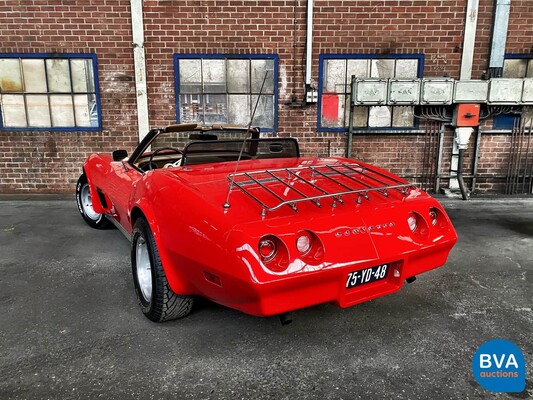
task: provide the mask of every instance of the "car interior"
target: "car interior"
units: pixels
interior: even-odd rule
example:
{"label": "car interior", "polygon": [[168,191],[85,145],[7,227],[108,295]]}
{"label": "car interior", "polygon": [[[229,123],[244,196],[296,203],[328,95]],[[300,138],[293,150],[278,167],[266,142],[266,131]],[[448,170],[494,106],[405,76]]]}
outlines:
{"label": "car interior", "polygon": [[[192,165],[234,161],[240,160],[299,157],[299,149],[297,141],[293,138],[257,138],[258,134],[249,139],[242,139],[242,132],[223,132],[223,135],[212,133],[194,133],[179,137],[175,134],[171,135],[161,132],[149,144],[137,159],[129,161],[135,166],[143,171]],[[220,139],[220,136],[232,137],[230,139]]]}

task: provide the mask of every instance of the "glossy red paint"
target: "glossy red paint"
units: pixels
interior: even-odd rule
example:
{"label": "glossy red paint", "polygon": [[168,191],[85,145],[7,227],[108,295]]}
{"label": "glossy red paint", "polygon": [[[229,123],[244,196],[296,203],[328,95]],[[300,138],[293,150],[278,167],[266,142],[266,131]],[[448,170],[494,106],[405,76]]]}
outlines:
{"label": "glossy red paint", "polygon": [[[83,167],[89,181],[95,211],[105,213],[117,222],[127,234],[131,234],[135,219],[142,215],[146,218],[153,232],[167,278],[172,289],[175,293],[200,295],[218,303],[258,316],[274,315],[326,302],[333,302],[342,307],[347,307],[400,290],[405,279],[444,265],[449,252],[457,240],[457,235],[445,211],[437,201],[418,188],[410,187],[404,195],[396,190],[389,190],[386,195],[378,191],[368,190],[365,198],[352,193],[342,197],[343,204],[330,198],[320,199],[320,207],[310,201],[298,203],[297,212],[288,205],[262,214],[262,207],[242,191],[233,188],[229,200],[230,208],[223,208],[228,192],[228,176],[235,171],[235,161],[156,169],[145,173],[127,162],[114,162],[109,155],[91,155]],[[355,161],[341,158],[294,158],[240,160],[236,173],[302,167],[338,166]],[[389,268],[385,279],[346,289],[349,273],[386,264]],[[267,234],[279,240],[278,254],[270,261],[262,261],[259,243]],[[297,237],[305,230],[315,242],[314,250],[301,256],[297,248]],[[419,232],[411,232],[407,220],[412,211],[421,219]],[[407,182],[385,171],[357,161],[360,166],[370,168],[392,179]],[[332,184],[325,176],[313,178],[327,188]],[[273,188],[279,182],[267,182]],[[437,223],[432,222],[437,214]]]}

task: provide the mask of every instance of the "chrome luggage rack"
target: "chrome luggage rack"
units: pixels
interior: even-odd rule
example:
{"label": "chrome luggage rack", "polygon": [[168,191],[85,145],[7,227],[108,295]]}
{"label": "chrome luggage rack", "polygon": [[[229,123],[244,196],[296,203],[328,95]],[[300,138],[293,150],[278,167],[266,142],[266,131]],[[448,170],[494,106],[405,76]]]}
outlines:
{"label": "chrome luggage rack", "polygon": [[[276,169],[230,174],[228,178],[230,185],[230,193],[235,187],[251,198],[261,206],[261,215],[265,216],[269,212],[275,211],[285,206],[290,207],[294,212],[298,212],[297,204],[308,200],[318,207],[322,207],[321,200],[329,197],[333,200],[331,206],[336,208],[337,204],[346,204],[342,196],[357,195],[356,202],[361,203],[363,199],[370,200],[369,192],[375,192],[385,197],[390,197],[389,191],[393,191],[404,197],[408,195],[410,189],[416,188],[416,186],[399,179],[393,178],[369,167],[354,163],[337,164]],[[224,205],[225,209],[230,207],[229,200]],[[267,198],[274,204],[268,204]]]}

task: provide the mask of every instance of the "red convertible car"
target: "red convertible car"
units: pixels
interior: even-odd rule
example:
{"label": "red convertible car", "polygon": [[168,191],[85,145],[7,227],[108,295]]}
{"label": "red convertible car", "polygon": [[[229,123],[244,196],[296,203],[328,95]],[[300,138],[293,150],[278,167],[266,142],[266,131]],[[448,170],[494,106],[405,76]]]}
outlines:
{"label": "red convertible car", "polygon": [[142,312],[151,320],[159,322],[186,316],[191,310],[194,296],[202,296],[220,304],[257,316],[280,315],[283,319],[290,311],[326,302],[333,302],[342,307],[347,307],[397,291],[417,275],[443,265],[457,239],[455,231],[445,211],[437,201],[417,187],[390,173],[362,162],[343,158],[301,158],[297,141],[292,138],[260,138],[259,130],[240,127],[182,124],[151,130],[129,157],[125,150],[116,150],[113,155],[93,154],[86,161],[76,189],[78,208],[83,218],[91,227],[102,228],[112,222],[131,240],[131,262],[135,289]]}

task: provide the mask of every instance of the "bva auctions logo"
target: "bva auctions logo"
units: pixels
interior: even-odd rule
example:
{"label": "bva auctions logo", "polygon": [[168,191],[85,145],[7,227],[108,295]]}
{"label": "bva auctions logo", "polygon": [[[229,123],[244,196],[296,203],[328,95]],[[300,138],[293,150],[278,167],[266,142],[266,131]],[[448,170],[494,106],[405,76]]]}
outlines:
{"label": "bva auctions logo", "polygon": [[472,362],[472,369],[476,380],[485,389],[495,392],[522,392],[525,388],[526,383],[525,374],[525,360],[520,348],[510,341],[500,339],[496,339],[487,342],[480,346],[474,355]]}

